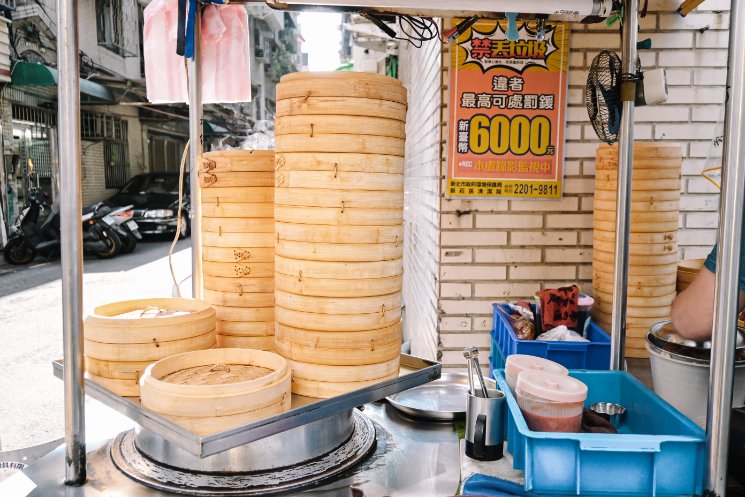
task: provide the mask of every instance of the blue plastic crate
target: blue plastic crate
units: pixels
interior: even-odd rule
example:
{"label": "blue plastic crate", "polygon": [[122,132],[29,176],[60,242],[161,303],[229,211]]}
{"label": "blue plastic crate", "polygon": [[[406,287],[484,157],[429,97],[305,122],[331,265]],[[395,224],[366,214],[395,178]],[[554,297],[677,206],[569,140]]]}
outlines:
{"label": "blue plastic crate", "polygon": [[511,317],[499,308],[505,304],[493,304],[493,318],[491,362],[492,369],[503,369],[507,356],[515,354],[525,354],[549,359],[571,369],[609,370],[610,366],[610,336],[592,321],[588,324],[586,337],[591,342],[572,342],[529,340],[519,340],[516,336],[510,322]]}
{"label": "blue plastic crate", "polygon": [[688,496],[701,495],[703,479],[705,434],[703,430],[628,373],[616,371],[570,371],[570,375],[588,385],[588,396],[585,406],[602,401],[620,404],[627,408],[627,414],[619,434],[552,433],[530,431],[514,397],[507,386],[503,369],[494,373],[500,389],[505,393],[508,402],[507,429],[508,449],[513,455],[513,468],[525,470],[525,490],[558,495]]}

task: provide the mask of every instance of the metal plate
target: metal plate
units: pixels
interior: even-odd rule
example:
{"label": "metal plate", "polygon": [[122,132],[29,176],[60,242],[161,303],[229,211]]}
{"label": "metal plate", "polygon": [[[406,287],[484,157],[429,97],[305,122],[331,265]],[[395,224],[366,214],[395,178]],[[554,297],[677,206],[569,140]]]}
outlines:
{"label": "metal plate", "polygon": [[[447,372],[442,374],[439,380],[387,397],[388,402],[397,409],[406,414],[420,418],[436,420],[452,420],[464,417],[467,403],[467,395],[469,388],[468,375],[464,373],[455,373]],[[495,387],[495,382],[488,378],[484,378],[488,387]],[[478,385],[478,380],[474,376],[474,385]]]}

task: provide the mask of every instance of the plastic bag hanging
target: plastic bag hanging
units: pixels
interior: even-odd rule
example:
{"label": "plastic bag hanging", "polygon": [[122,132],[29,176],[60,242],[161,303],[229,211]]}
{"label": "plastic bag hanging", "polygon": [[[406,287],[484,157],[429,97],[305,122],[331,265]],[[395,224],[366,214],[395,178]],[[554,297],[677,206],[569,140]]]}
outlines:
{"label": "plastic bag hanging", "polygon": [[178,0],[154,0],[144,9],[143,18],[143,50],[145,62],[145,72],[147,95],[148,100],[153,103],[175,103],[187,101],[188,91],[184,59],[176,53],[176,47],[178,35]]}
{"label": "plastic bag hanging", "polygon": [[248,15],[243,5],[209,5],[204,8],[201,20],[201,63],[202,95],[204,103],[230,103],[251,101],[251,89]]}

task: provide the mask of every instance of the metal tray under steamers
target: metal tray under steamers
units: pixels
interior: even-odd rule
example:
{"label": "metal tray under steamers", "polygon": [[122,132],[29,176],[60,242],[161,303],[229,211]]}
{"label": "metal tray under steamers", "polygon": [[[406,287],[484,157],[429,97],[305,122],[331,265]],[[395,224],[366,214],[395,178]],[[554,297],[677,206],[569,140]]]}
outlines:
{"label": "metal tray under steamers", "polygon": [[[170,421],[159,414],[141,406],[138,398],[121,397],[86,378],[85,389],[86,394],[128,417],[139,425],[198,457],[205,457],[218,453],[295,428],[340,412],[360,406],[435,380],[441,377],[441,364],[408,355],[402,353],[400,362],[401,370],[399,377],[381,382],[346,394],[326,399],[305,397],[293,394],[291,407],[289,411],[228,430],[206,436],[200,436]],[[63,360],[55,360],[53,364],[54,375],[61,379],[63,375]]]}

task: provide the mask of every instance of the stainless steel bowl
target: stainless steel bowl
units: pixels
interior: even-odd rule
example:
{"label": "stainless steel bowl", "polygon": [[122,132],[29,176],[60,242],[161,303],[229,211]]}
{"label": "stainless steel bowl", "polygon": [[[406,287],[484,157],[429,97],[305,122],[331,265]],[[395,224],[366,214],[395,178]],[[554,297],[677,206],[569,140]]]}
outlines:
{"label": "stainless steel bowl", "polygon": [[617,429],[622,425],[626,414],[626,408],[618,404],[606,402],[599,402],[589,406],[589,410],[593,411],[608,421]]}
{"label": "stainless steel bowl", "polygon": [[[656,324],[651,327],[650,334],[661,341],[699,350],[707,350],[711,348],[711,341],[697,341],[684,338],[679,334],[670,320],[666,320]],[[737,339],[736,341],[738,349],[745,348],[745,339],[742,329],[738,328]]]}

